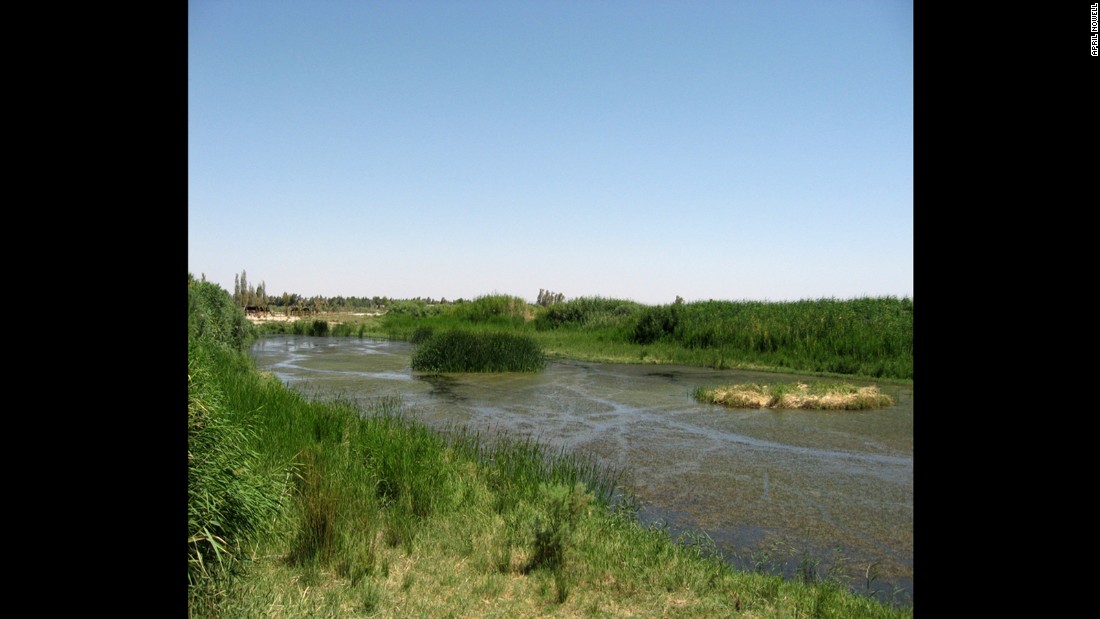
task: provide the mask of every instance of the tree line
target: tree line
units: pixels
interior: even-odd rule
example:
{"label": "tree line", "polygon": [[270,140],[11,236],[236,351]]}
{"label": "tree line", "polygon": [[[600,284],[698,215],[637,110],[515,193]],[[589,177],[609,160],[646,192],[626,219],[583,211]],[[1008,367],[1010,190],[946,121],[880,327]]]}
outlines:
{"label": "tree line", "polygon": [[[250,283],[245,269],[234,275],[234,288],[231,299],[242,309],[258,308],[270,311],[296,309],[306,309],[313,313],[322,312],[340,312],[371,311],[391,309],[395,304],[412,304],[418,306],[445,305],[456,305],[470,302],[462,298],[451,300],[442,297],[437,300],[430,297],[418,297],[407,299],[394,299],[384,296],[343,296],[327,297],[320,295],[306,297],[296,293],[284,292],[280,295],[269,295],[264,280],[257,285]],[[536,304],[543,307],[548,307],[565,303],[565,294],[540,288]],[[201,278],[205,282],[205,274]]]}
{"label": "tree line", "polygon": [[[243,309],[252,307],[275,311],[279,309],[307,309],[314,313],[321,312],[342,312],[384,310],[395,301],[385,296],[342,296],[326,297],[322,295],[306,296],[285,291],[280,295],[269,295],[264,280],[256,286],[249,282],[246,270],[234,275],[234,289],[231,297],[235,304]],[[445,299],[436,300],[417,297],[415,301],[430,304],[451,303]]]}

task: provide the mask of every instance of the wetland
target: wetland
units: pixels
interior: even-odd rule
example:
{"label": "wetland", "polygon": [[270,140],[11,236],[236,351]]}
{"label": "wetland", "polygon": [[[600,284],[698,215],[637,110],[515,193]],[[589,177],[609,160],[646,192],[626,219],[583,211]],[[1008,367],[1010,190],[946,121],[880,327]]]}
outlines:
{"label": "wetland", "polygon": [[529,437],[553,448],[588,456],[619,476],[620,483],[639,504],[639,518],[672,531],[700,531],[712,539],[728,561],[742,568],[780,572],[791,577],[825,573],[845,579],[853,590],[869,592],[889,603],[913,603],[913,390],[912,385],[876,384],[895,404],[881,409],[857,411],[833,410],[733,409],[696,401],[691,394],[701,387],[737,383],[806,380],[801,375],[686,366],[601,363],[557,359],[548,362],[542,371],[519,373],[433,373],[412,371],[413,346],[406,342],[367,338],[268,335],[252,343],[251,354],[259,371],[271,373],[287,386],[318,399],[342,398],[366,405],[381,399],[398,398],[409,415],[441,430],[464,428],[491,436]]}

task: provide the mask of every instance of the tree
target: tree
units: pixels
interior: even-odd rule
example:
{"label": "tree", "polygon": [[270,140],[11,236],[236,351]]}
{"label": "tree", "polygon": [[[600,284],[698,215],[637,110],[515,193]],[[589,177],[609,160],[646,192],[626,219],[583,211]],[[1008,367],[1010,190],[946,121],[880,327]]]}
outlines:
{"label": "tree", "polygon": [[240,295],[239,304],[243,307],[251,304],[250,299],[249,288],[248,288],[246,271],[242,270],[240,277]]}
{"label": "tree", "polygon": [[555,293],[549,290],[544,290],[540,288],[540,291],[537,300],[537,304],[544,307],[548,307],[552,305],[564,302],[564,294],[560,293]]}

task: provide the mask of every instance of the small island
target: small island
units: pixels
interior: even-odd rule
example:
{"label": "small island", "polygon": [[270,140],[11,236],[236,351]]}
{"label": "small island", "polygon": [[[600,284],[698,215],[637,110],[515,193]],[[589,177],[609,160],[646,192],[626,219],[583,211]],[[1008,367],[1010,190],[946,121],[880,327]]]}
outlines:
{"label": "small island", "polygon": [[751,383],[709,388],[700,386],[693,393],[696,400],[706,403],[719,404],[734,408],[814,409],[827,410],[864,410],[891,406],[895,403],[891,397],[880,392],[876,386],[859,387],[855,385],[817,382],[811,384],[801,383],[767,383],[763,384]]}

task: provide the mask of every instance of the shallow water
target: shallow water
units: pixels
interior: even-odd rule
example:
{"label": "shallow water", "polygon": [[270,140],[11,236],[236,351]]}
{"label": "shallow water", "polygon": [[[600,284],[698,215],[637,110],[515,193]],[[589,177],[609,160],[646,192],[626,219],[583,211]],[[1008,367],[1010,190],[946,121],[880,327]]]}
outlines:
{"label": "shallow water", "polygon": [[409,343],[367,339],[271,335],[254,343],[252,353],[259,370],[271,372],[288,385],[314,397],[341,397],[365,403],[383,397],[400,397],[413,416],[436,428],[464,427],[486,433],[504,432],[595,457],[599,463],[618,472],[642,505],[641,518],[665,524],[671,532],[704,531],[730,560],[737,565],[783,572],[789,576],[827,573],[845,579],[852,588],[898,604],[912,604],[913,528],[913,388],[882,383],[879,388],[895,398],[896,406],[874,411],[737,410],[697,403],[690,394],[696,387],[742,382],[807,379],[794,375],[662,365],[634,365],[555,361],[538,373],[422,375],[411,371]]}

